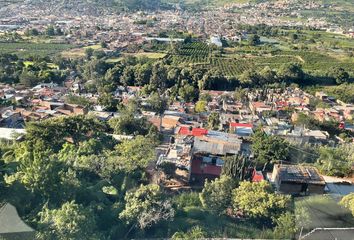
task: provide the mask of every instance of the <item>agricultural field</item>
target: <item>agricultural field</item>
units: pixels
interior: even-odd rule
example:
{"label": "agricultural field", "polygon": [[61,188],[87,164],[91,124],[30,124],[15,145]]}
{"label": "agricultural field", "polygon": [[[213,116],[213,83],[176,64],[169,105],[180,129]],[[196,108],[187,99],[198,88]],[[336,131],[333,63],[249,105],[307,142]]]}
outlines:
{"label": "agricultural field", "polygon": [[68,50],[61,52],[61,56],[65,58],[67,58],[76,59],[85,57],[85,50],[89,48],[93,49],[94,50],[98,50],[102,49],[101,45],[97,44],[98,45],[94,45],[78,48],[68,49]]}
{"label": "agricultural field", "polygon": [[7,53],[13,54],[17,54],[20,57],[26,58],[30,56],[42,56],[42,57],[54,55],[61,52],[69,49],[73,46],[69,44],[65,44],[43,43],[33,43],[25,42],[5,43],[1,42],[0,45],[0,54]]}
{"label": "agricultural field", "polygon": [[[322,31],[316,31],[304,30],[300,31],[290,30],[280,30],[287,34],[282,36],[263,38],[263,42],[258,46],[250,46],[247,41],[243,41],[241,45],[232,46],[219,49],[210,46],[206,43],[196,42],[185,44],[170,52],[166,57],[167,60],[177,65],[187,65],[209,69],[217,70],[227,77],[237,77],[245,71],[251,68],[256,69],[261,69],[268,66],[275,70],[285,63],[297,63],[301,65],[305,72],[309,72],[314,73],[319,76],[323,76],[330,68],[334,67],[343,68],[354,76],[354,59],[353,55],[354,45],[354,41],[346,36],[338,34],[329,33]],[[297,34],[298,40],[291,40],[291,34]]]}

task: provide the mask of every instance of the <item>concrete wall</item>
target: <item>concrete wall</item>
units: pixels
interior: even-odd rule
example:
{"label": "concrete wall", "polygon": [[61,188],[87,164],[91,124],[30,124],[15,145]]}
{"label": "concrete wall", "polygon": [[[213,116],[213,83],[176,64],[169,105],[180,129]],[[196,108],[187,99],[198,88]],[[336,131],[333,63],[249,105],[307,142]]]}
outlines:
{"label": "concrete wall", "polygon": [[291,194],[295,194],[300,193],[302,188],[302,184],[290,183],[284,183],[280,182],[278,186],[279,186],[279,189],[277,189],[281,192]]}
{"label": "concrete wall", "polygon": [[[295,183],[283,182],[279,182],[278,185],[278,190],[281,192],[291,194],[297,194],[301,193],[303,183]],[[310,194],[323,194],[324,192],[324,185],[320,185],[308,184],[307,192],[305,193]]]}
{"label": "concrete wall", "polygon": [[308,188],[308,192],[311,194],[323,194],[324,192],[325,185],[319,185],[309,184]]}

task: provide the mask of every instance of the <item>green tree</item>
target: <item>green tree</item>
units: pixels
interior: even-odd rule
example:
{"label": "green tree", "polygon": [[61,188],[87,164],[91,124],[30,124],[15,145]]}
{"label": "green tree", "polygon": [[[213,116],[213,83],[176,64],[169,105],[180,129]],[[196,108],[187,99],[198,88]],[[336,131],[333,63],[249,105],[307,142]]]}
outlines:
{"label": "green tree", "polygon": [[289,82],[302,83],[303,80],[305,75],[302,69],[301,65],[300,65],[296,63],[284,63],[280,68],[278,72],[278,74],[283,81]]}
{"label": "green tree", "polygon": [[195,106],[195,111],[198,113],[202,113],[206,111],[207,101],[205,101],[201,100],[197,102]]}
{"label": "green tree", "polygon": [[202,228],[198,226],[195,226],[190,229],[190,230],[186,232],[182,232],[180,231],[173,234],[172,239],[175,240],[181,239],[190,240],[201,239],[205,239],[206,237],[206,233]]}
{"label": "green tree", "polygon": [[241,182],[239,187],[233,190],[233,206],[235,211],[241,211],[247,216],[255,218],[259,218],[272,219],[273,217],[277,217],[286,210],[287,207],[290,202],[290,196],[282,195],[273,193],[271,185],[267,181],[263,181],[258,183],[246,182]]}
{"label": "green tree", "polygon": [[282,160],[286,160],[288,156],[289,150],[289,144],[282,139],[276,136],[269,136],[261,130],[257,130],[252,137],[252,150],[258,165],[264,165],[264,171],[269,163]]}
{"label": "green tree", "polygon": [[114,86],[118,86],[120,83],[120,79],[122,75],[123,71],[123,68],[119,63],[112,68],[108,69],[105,75],[104,79],[107,84],[113,84]]}
{"label": "green tree", "polygon": [[69,95],[65,97],[66,102],[70,104],[76,104],[85,107],[89,109],[91,109],[93,108],[93,104],[88,98],[81,96],[73,95]]}
{"label": "green tree", "polygon": [[7,177],[7,183],[12,185],[16,183],[16,181],[20,182],[25,188],[51,202],[57,203],[64,199],[68,198],[80,185],[77,181],[75,174],[63,163],[58,160],[51,150],[47,149],[44,142],[40,140],[29,142],[25,141],[16,146],[15,153],[15,158],[11,161],[16,161],[18,166],[15,173]]}
{"label": "green tree", "polygon": [[125,86],[130,86],[134,85],[135,80],[134,71],[134,67],[132,66],[127,66],[123,71],[120,82]]}
{"label": "green tree", "polygon": [[144,229],[163,220],[169,220],[173,219],[174,215],[174,210],[171,203],[165,199],[164,195],[159,185],[149,184],[151,185],[142,185],[138,188],[129,192],[125,196],[125,200],[126,204],[124,210],[119,214],[119,218],[125,220],[127,224],[132,224],[133,227],[137,226],[142,229]]}
{"label": "green tree", "polygon": [[211,102],[212,100],[212,99],[211,95],[207,93],[204,93],[199,96],[199,101]]}
{"label": "green tree", "polygon": [[239,80],[242,85],[247,86],[258,86],[261,81],[262,78],[259,73],[252,69],[251,69],[244,72],[239,76]]}
{"label": "green tree", "polygon": [[101,48],[107,48],[108,46],[106,42],[102,41],[101,44],[100,42]]}
{"label": "green tree", "polygon": [[73,201],[64,203],[59,209],[49,209],[45,206],[40,214],[40,220],[39,222],[40,230],[37,236],[38,239],[45,239],[72,240],[76,239],[81,240],[92,239],[99,239],[99,236],[96,234],[97,230],[97,224],[95,220],[95,216],[91,210],[80,205]]}
{"label": "green tree", "polygon": [[154,93],[149,99],[148,102],[151,109],[153,111],[159,115],[160,119],[160,126],[159,130],[161,131],[162,121],[162,117],[166,109],[167,111],[168,107],[168,103],[166,99],[162,96],[161,97],[158,93]]}
{"label": "green tree", "polygon": [[288,211],[278,216],[280,217],[275,218],[273,222],[276,225],[274,231],[275,236],[279,239],[291,239],[295,236],[294,235],[298,230],[298,229],[296,225],[295,218],[294,214]]}
{"label": "green tree", "polygon": [[204,187],[201,193],[199,194],[200,200],[204,208],[209,209],[216,212],[217,214],[221,214],[225,213],[226,209],[231,206],[232,194],[232,190],[237,186],[236,182],[232,178],[228,176],[222,175],[221,177],[214,180],[210,182],[206,180]]}
{"label": "green tree", "polygon": [[153,65],[152,72],[150,80],[150,84],[153,90],[154,89],[156,92],[158,89],[163,90],[164,90],[166,86],[167,78],[167,71],[165,67],[165,66],[160,63],[157,63]]}
{"label": "green tree", "polygon": [[28,28],[25,32],[25,35],[28,36],[38,36],[39,35],[39,31],[37,29],[33,28],[29,29]]}
{"label": "green tree", "polygon": [[113,130],[115,134],[122,135],[147,135],[149,132],[154,126],[149,122],[148,122],[146,118],[141,118],[135,117],[135,115],[131,113],[124,113],[118,117],[110,119],[109,124]]}
{"label": "green tree", "polygon": [[150,78],[152,73],[151,66],[150,64],[139,64],[135,66],[134,76],[135,78],[135,85],[139,86],[143,86],[149,83]]}
{"label": "green tree", "polygon": [[53,25],[49,25],[46,30],[46,35],[49,36],[54,36],[55,34],[55,30]]}
{"label": "green tree", "polygon": [[92,55],[93,57],[94,49],[92,48],[86,48],[85,50],[85,54],[87,59],[91,59]]}
{"label": "green tree", "polygon": [[271,84],[276,82],[277,80],[277,75],[275,71],[273,70],[268,66],[267,66],[260,71],[260,75],[262,79],[262,84]]}
{"label": "green tree", "polygon": [[93,52],[93,56],[97,59],[101,59],[105,57],[106,55],[106,53],[102,50],[96,50]]}
{"label": "green tree", "polygon": [[186,83],[180,88],[178,92],[180,97],[186,102],[192,102],[197,96],[197,92],[195,88],[191,85]]}
{"label": "green tree", "polygon": [[244,156],[242,155],[234,155],[236,156],[232,156],[226,157],[224,159],[224,164],[222,168],[222,175],[228,176],[234,179],[236,179],[243,180],[244,176],[243,176],[245,165],[246,160]]}
{"label": "green tree", "polygon": [[220,122],[220,117],[219,113],[215,112],[212,112],[208,117],[208,127],[211,129],[215,130],[219,128]]}
{"label": "green tree", "polygon": [[156,143],[152,140],[150,138],[141,136],[137,136],[132,140],[127,140],[123,142],[116,147],[117,153],[112,154],[115,156],[117,154],[118,156],[120,168],[126,170],[124,171],[130,172],[134,171],[138,169],[145,169],[151,161],[155,159],[155,150]]}
{"label": "green tree", "polygon": [[332,68],[331,68],[328,74],[330,77],[334,78],[335,82],[338,84],[348,83],[350,78],[350,77],[347,71],[346,71],[342,68],[334,67]]}
{"label": "green tree", "polygon": [[345,207],[350,210],[353,216],[354,216],[354,193],[351,193],[347,195],[342,198],[339,204]]}
{"label": "green tree", "polygon": [[98,99],[98,103],[102,106],[103,106],[105,110],[110,111],[116,111],[117,109],[118,104],[118,100],[115,98],[114,98],[113,94],[109,93],[103,93],[102,95],[101,93]]}
{"label": "green tree", "polygon": [[159,167],[165,174],[168,178],[172,177],[174,175],[177,168],[175,164],[170,162],[163,162]]}
{"label": "green tree", "polygon": [[19,77],[20,83],[26,86],[27,87],[32,87],[36,85],[39,81],[38,82],[38,77],[31,71],[23,71],[20,75]]}
{"label": "green tree", "polygon": [[238,87],[240,88],[236,88],[234,94],[234,98],[236,101],[243,102],[247,101],[248,97],[247,99],[247,89],[242,88]]}
{"label": "green tree", "polygon": [[256,46],[260,44],[261,43],[260,38],[257,34],[253,34],[255,35],[250,35],[248,39],[248,42],[250,46]]}
{"label": "green tree", "polygon": [[308,115],[301,112],[297,113],[297,116],[295,121],[295,125],[299,126],[303,126],[309,129],[318,129],[318,124],[316,120],[312,117]]}
{"label": "green tree", "polygon": [[327,147],[329,146],[320,147],[319,152],[319,156],[317,160],[317,165],[320,171],[324,174],[332,176],[340,176],[338,177],[350,176],[352,173],[352,166],[354,162],[354,150],[349,146],[344,145],[339,147]]}
{"label": "green tree", "polygon": [[104,124],[94,117],[90,117],[82,115],[76,115],[78,116],[52,118],[44,121],[38,122],[31,122],[26,125],[26,133],[25,137],[26,141],[31,142],[35,142],[39,140],[48,148],[56,152],[61,149],[62,145],[68,140],[72,141],[77,147],[80,142],[88,139],[94,137],[102,136],[106,128],[105,124]]}

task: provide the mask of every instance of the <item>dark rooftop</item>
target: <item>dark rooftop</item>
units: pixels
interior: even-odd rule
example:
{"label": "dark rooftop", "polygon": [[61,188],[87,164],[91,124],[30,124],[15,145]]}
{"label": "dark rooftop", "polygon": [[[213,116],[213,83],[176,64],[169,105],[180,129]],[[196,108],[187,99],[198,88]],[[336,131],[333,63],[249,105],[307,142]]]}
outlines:
{"label": "dark rooftop", "polygon": [[315,167],[308,166],[288,165],[275,165],[274,167],[278,172],[279,178],[281,181],[296,182],[318,184],[324,185],[325,183],[324,179],[323,178]]}

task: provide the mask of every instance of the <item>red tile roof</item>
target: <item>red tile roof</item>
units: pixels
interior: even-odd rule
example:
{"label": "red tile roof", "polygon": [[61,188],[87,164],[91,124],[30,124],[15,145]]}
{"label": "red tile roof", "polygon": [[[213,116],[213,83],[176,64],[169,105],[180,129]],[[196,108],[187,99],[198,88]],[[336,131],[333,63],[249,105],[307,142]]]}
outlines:
{"label": "red tile roof", "polygon": [[178,135],[185,135],[200,136],[207,135],[208,131],[207,129],[199,128],[192,128],[192,131],[190,131],[189,127],[180,127],[179,132],[178,130]]}

